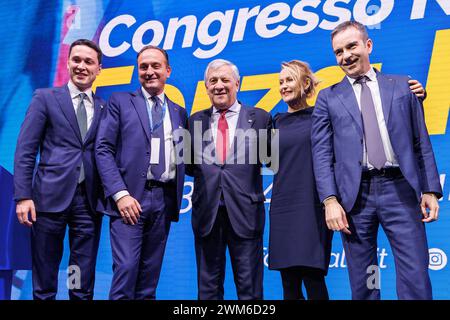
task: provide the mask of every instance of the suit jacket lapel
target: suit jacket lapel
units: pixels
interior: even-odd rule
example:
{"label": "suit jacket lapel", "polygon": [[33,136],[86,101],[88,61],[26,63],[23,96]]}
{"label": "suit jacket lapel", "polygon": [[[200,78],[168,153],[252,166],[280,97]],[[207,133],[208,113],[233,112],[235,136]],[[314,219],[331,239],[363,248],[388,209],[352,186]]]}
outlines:
{"label": "suit jacket lapel", "polygon": [[[255,113],[253,109],[253,108],[248,107],[239,102],[241,104],[241,108],[239,114],[235,132],[235,134],[233,138],[232,143],[230,146],[229,150],[234,150],[234,149],[236,145],[236,150],[245,142],[244,138],[239,140],[239,145],[237,145],[237,137],[236,133],[238,132],[237,130],[239,129],[245,132],[246,131],[251,128],[252,128],[255,122]],[[228,152],[228,157],[232,154],[234,154],[232,152]]]}
{"label": "suit jacket lapel", "polygon": [[180,107],[176,105],[166,96],[167,105],[170,118],[172,127],[172,132],[176,130],[180,127],[180,122],[179,109]]}
{"label": "suit jacket lapel", "polygon": [[[213,107],[212,107],[208,109],[202,114],[202,134],[208,133],[203,141],[203,147],[205,147],[209,144],[211,143],[214,145],[214,149],[215,149],[215,145],[214,143],[212,131],[211,123],[213,111]],[[203,137],[200,138],[203,139]]]}
{"label": "suit jacket lapel", "polygon": [[147,105],[144,97],[142,93],[140,88],[132,94],[131,101],[139,117],[142,126],[149,142],[150,144],[151,138],[150,126],[149,115],[147,109]]}
{"label": "suit jacket lapel", "polygon": [[363,135],[363,129],[362,123],[361,112],[358,106],[357,100],[351,84],[347,78],[345,78],[337,85],[336,89],[338,97],[344,107],[349,113],[357,124],[358,131],[362,137]]}
{"label": "suit jacket lapel", "polygon": [[81,135],[78,124],[70,93],[68,88],[66,84],[65,86],[59,88],[55,88],[54,91],[56,99],[64,115],[68,121],[78,139],[82,143]]}
{"label": "suit jacket lapel", "polygon": [[378,72],[377,73],[377,79],[379,87],[382,105],[383,113],[386,124],[387,126],[389,119],[390,113],[392,105],[392,101],[394,90],[393,80],[382,74]]}
{"label": "suit jacket lapel", "polygon": [[101,111],[104,107],[100,102],[101,100],[94,95],[93,97],[94,103],[94,112],[93,119],[88,131],[85,139],[85,143],[86,143],[95,137],[96,128],[97,128],[99,121],[101,117]]}
{"label": "suit jacket lapel", "polygon": [[253,126],[255,122],[255,113],[254,108],[249,107],[245,105],[241,104],[241,108],[237,124],[236,129],[241,129],[245,131],[253,127]]}
{"label": "suit jacket lapel", "polygon": [[[206,161],[214,164],[220,166],[220,165],[216,163],[215,155],[215,145],[212,130],[211,123],[213,111],[213,107],[211,107],[203,111],[200,117],[201,125],[202,125],[201,132],[202,136],[198,137],[199,136],[193,136],[193,139],[201,139],[201,143],[202,147],[201,150],[202,154],[201,157],[202,161]],[[211,151],[214,151],[211,155],[205,152],[206,149],[212,143],[212,147]],[[196,146],[195,141],[193,140],[191,145]],[[195,134],[195,128],[193,128],[194,132]],[[208,159],[204,159],[205,156]],[[196,156],[201,156],[197,154]],[[208,157],[211,156],[211,158]]]}

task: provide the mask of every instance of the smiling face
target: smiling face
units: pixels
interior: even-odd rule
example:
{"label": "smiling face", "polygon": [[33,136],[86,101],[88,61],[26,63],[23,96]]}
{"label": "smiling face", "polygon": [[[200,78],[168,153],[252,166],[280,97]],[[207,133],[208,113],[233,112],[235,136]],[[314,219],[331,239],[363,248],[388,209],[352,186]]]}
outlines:
{"label": "smiling face", "polygon": [[280,86],[279,88],[281,96],[284,102],[288,104],[294,104],[301,99],[304,91],[300,80],[302,75],[295,76],[292,71],[286,68],[282,68],[281,72],[280,70],[279,81]]}
{"label": "smiling face", "polygon": [[87,46],[83,45],[77,45],[72,48],[68,61],[68,69],[70,74],[70,78],[74,85],[78,87],[82,91],[91,88],[92,84],[100,73],[101,67],[98,60],[98,56],[97,52],[93,49]]}
{"label": "smiling face", "polygon": [[167,62],[165,57],[161,51],[154,49],[147,49],[140,54],[138,58],[138,68],[139,80],[143,88],[152,96],[161,94],[163,92],[165,84],[167,80],[171,73],[171,69]]}
{"label": "smiling face", "polygon": [[371,39],[364,39],[364,38],[360,31],[353,27],[349,27],[341,32],[337,33],[334,37],[332,41],[333,50],[338,64],[348,77],[356,78],[365,74],[370,70],[370,63],[369,56],[372,52],[373,44]]}
{"label": "smiling face", "polygon": [[208,95],[213,106],[219,109],[226,109],[232,106],[236,100],[238,88],[239,88],[239,80],[234,78],[233,72],[231,66],[227,65],[224,65],[215,69],[210,69],[207,74],[207,79],[205,83]]}

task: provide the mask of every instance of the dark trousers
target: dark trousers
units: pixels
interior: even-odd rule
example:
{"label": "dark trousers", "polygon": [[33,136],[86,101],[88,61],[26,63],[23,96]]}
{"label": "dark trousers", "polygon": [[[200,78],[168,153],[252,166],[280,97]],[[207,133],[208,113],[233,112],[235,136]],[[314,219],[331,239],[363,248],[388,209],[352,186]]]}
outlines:
{"label": "dark trousers", "polygon": [[392,249],[395,264],[398,299],[432,299],[432,292],[428,269],[429,255],[424,223],[421,221],[422,217],[420,207],[413,189],[402,175],[399,173],[391,176],[383,176],[363,177],[360,188],[359,194],[354,207],[348,214],[350,227],[352,235],[348,236],[342,233],[343,244],[346,255],[353,299],[380,299],[380,289],[377,268],[378,264],[377,255],[377,238],[378,228],[380,224],[386,234]]}
{"label": "dark trousers", "polygon": [[238,299],[243,300],[263,299],[263,253],[262,236],[250,239],[245,239],[238,236],[234,231],[229,220],[225,206],[220,206],[215,223],[210,234],[205,237],[195,237],[195,243],[197,267],[198,287],[198,300],[223,300],[224,296],[224,288],[226,257],[227,246],[229,250]]}
{"label": "dark trousers", "polygon": [[302,290],[302,284],[304,284],[306,291],[308,300],[329,300],[328,292],[325,281],[325,273],[322,269],[298,266],[296,267],[292,267],[281,269],[280,272],[282,280],[283,290],[283,296],[284,300],[305,300]]}
{"label": "dark trousers", "polygon": [[63,255],[64,239],[67,225],[69,229],[69,245],[70,249],[68,282],[69,296],[70,300],[92,300],[94,291],[95,269],[100,235],[102,216],[91,211],[87,200],[85,187],[83,183],[78,185],[73,199],[69,207],[64,212],[54,213],[38,212],[36,221],[32,228],[32,271],[33,297],[37,300],[54,300],[57,294],[59,266]]}
{"label": "dark trousers", "polygon": [[140,300],[156,298],[156,290],[159,279],[167,240],[170,228],[170,215],[166,211],[166,207],[164,201],[164,187],[154,187],[144,191],[144,196],[141,204],[142,212],[136,225],[125,224],[121,217],[111,217],[110,224],[110,233],[113,261],[113,277],[109,296],[111,300],[123,299],[128,300],[133,299]]}

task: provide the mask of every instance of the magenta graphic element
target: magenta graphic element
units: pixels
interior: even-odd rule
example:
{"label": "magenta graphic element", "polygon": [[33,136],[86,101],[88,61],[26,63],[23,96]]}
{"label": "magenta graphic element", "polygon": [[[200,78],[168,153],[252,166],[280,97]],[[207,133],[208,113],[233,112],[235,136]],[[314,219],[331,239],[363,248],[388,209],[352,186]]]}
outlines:
{"label": "magenta graphic element", "polygon": [[79,6],[71,5],[67,9],[63,16],[61,31],[60,44],[54,82],[53,85],[56,86],[60,86],[68,82],[69,76],[67,68],[67,61],[70,45],[63,42],[76,16],[79,11]]}

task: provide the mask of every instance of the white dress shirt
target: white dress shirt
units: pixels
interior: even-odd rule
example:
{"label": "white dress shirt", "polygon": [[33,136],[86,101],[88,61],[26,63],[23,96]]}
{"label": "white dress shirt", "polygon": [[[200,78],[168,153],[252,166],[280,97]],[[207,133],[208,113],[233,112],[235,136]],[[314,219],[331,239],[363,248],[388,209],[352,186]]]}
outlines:
{"label": "white dress shirt", "polygon": [[[229,144],[228,147],[229,149],[234,139],[235,134],[241,106],[237,100],[236,100],[233,105],[229,108],[225,114],[226,119],[228,124],[228,140]],[[218,123],[220,116],[220,110],[213,106],[213,112],[211,118],[211,126],[214,143],[214,145],[217,145],[217,135]]]}
{"label": "white dress shirt", "polygon": [[[366,83],[369,88],[370,89],[375,108],[376,115],[384,149],[387,161],[386,160],[385,166],[398,166],[398,162],[391,144],[383,112],[381,99],[379,87],[375,70],[372,67],[365,75],[371,80],[366,82]],[[357,101],[359,109],[361,110],[361,106],[360,102],[361,96],[361,84],[354,82],[357,80],[347,76],[347,77],[351,84],[355,94]],[[363,156],[362,165],[370,169],[375,168],[368,161],[367,149],[366,148],[365,140],[364,138],[363,149]]]}
{"label": "white dress shirt", "polygon": [[[92,89],[90,88],[84,91],[80,91],[78,87],[75,86],[70,79],[67,85],[74,109],[76,115],[77,113],[77,109],[81,100],[80,93],[84,93],[87,95],[84,99],[84,104],[86,112],[87,118],[87,131],[88,131],[92,123],[93,118],[94,114],[94,107],[93,100]],[[80,183],[85,180],[83,163],[81,163],[80,176],[78,182]]]}
{"label": "white dress shirt", "polygon": [[68,87],[73,106],[76,114],[78,105],[79,105],[80,101],[80,93],[84,92],[87,96],[84,100],[84,104],[86,109],[87,117],[87,129],[88,131],[92,122],[94,114],[94,107],[93,100],[92,89],[90,88],[84,91],[80,91],[70,80],[68,83]]}
{"label": "white dress shirt", "polygon": [[[175,153],[175,149],[173,144],[172,127],[170,112],[167,103],[164,92],[159,95],[157,95],[157,99],[159,99],[161,104],[165,110],[163,122],[164,132],[165,154],[165,163],[166,167],[164,172],[159,180],[162,182],[167,182],[171,180],[175,179],[176,173]],[[154,104],[149,93],[145,89],[141,88],[147,103],[147,107],[150,115],[153,108]],[[152,180],[153,176],[151,172],[151,163],[148,169],[147,176],[147,180]]]}
{"label": "white dress shirt", "polygon": [[[175,179],[176,173],[176,160],[175,149],[173,143],[172,127],[170,111],[169,110],[164,92],[156,96],[160,101],[161,105],[165,110],[163,122],[164,130],[165,156],[165,160],[166,168],[161,177],[158,181],[164,182],[168,182]],[[151,99],[151,95],[143,88],[141,87],[142,92],[146,102],[149,118],[150,119],[151,115],[151,111],[155,103]],[[121,198],[129,194],[128,190],[122,190],[113,195],[113,199],[117,202]],[[149,166],[147,172],[147,180],[152,180],[153,176],[151,172],[151,165],[149,162]],[[157,156],[156,159],[160,159]]]}

